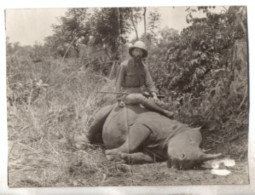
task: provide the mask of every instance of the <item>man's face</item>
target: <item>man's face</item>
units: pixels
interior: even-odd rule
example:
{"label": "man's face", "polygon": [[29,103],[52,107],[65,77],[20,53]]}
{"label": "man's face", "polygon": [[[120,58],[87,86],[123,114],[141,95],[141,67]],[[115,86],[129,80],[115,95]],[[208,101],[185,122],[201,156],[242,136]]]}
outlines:
{"label": "man's face", "polygon": [[142,49],[136,48],[135,47],[132,51],[132,57],[133,55],[134,59],[138,59],[137,60],[142,58],[143,57],[143,53]]}

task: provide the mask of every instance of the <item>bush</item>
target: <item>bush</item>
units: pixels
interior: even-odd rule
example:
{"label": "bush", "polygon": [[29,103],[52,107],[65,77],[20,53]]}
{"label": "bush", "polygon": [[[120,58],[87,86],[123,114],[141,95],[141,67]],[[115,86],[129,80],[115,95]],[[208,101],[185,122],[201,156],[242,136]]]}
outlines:
{"label": "bush", "polygon": [[[100,108],[105,105],[113,102],[115,97],[111,95],[96,94],[97,91],[106,90],[112,91],[114,82],[98,72],[91,67],[83,68],[86,62],[70,58],[63,61],[62,59],[44,58],[44,60],[36,63],[24,53],[20,53],[7,56],[7,68],[8,98],[9,102],[8,107],[8,134],[9,144],[13,143],[13,148],[9,154],[9,170],[20,169],[21,173],[27,173],[22,176],[12,171],[9,172],[9,181],[11,186],[52,186],[56,184],[61,185],[93,185],[93,181],[94,177],[87,181],[89,183],[80,183],[75,179],[80,177],[82,172],[77,171],[77,163],[81,162],[80,168],[83,167],[85,172],[97,172],[95,177],[102,178],[103,174],[102,171],[106,169],[102,167],[98,168],[95,161],[96,157],[92,157],[86,150],[92,151],[91,146],[87,141],[86,134],[89,123],[93,118],[93,114]],[[102,158],[102,152],[97,150],[94,153]],[[82,151],[87,154],[81,160],[80,156]],[[32,167],[30,170],[25,169],[28,165]],[[16,157],[21,154],[23,156],[21,159]],[[17,164],[16,159],[20,159]],[[97,159],[99,162],[103,159]]]}
{"label": "bush", "polygon": [[[161,33],[161,39],[151,47],[151,55],[148,60],[150,63],[150,69],[160,93],[166,94],[173,110],[178,111],[175,117],[182,122],[187,123],[193,126],[206,126],[205,138],[211,132],[217,133],[218,137],[224,137],[221,142],[222,144],[231,139],[231,135],[238,131],[241,135],[243,131],[247,136],[248,130],[248,101],[247,58],[247,41],[246,32],[241,30],[239,25],[234,22],[236,19],[232,14],[244,8],[231,7],[228,12],[221,14],[213,14],[208,12],[206,18],[198,19],[194,18],[191,25],[182,31],[180,35],[174,29],[164,29]],[[247,142],[245,148],[242,152],[247,152]],[[247,18],[243,18],[244,25]]]}

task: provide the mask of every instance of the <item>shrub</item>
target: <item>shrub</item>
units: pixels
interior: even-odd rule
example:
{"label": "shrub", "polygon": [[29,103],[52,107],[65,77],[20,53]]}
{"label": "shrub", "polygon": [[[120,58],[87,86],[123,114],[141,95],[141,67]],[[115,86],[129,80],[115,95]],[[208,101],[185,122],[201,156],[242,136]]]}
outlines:
{"label": "shrub", "polygon": [[[217,132],[218,137],[225,136],[221,143],[230,139],[230,134],[239,130],[247,133],[248,127],[247,121],[248,115],[248,106],[247,102],[248,98],[247,77],[247,42],[246,31],[240,30],[240,25],[236,25],[235,21],[237,20],[232,13],[243,11],[243,7],[231,8],[225,13],[217,14],[207,13],[207,17],[199,19],[195,17],[192,21],[192,25],[184,29],[179,35],[174,29],[164,29],[161,33],[161,39],[151,47],[150,53],[152,54],[148,60],[150,63],[150,69],[160,93],[166,94],[171,105],[170,107],[179,113],[175,117],[182,122],[187,123],[193,126],[204,126],[211,131]],[[245,14],[243,14],[242,23],[244,26],[246,21]],[[211,134],[208,131],[204,134]]]}

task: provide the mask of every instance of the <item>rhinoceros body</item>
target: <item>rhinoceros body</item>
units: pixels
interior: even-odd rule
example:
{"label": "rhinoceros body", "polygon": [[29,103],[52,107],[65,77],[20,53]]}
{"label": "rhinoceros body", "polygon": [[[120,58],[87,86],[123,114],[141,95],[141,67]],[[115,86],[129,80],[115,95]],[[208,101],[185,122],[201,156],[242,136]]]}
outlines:
{"label": "rhinoceros body", "polygon": [[136,120],[138,115],[142,113],[148,113],[148,111],[138,106],[129,106],[129,108],[121,108],[117,106],[114,106],[111,112],[107,118],[103,126],[102,136],[104,145],[108,148],[116,148],[118,147],[126,141],[127,136],[129,128],[133,125],[135,120]]}
{"label": "rhinoceros body", "polygon": [[[202,140],[202,138],[198,128],[192,128],[175,120],[172,120],[158,113],[147,110],[146,109],[136,105],[129,105],[123,108],[114,105],[103,108],[96,116],[94,121],[89,130],[88,138],[93,143],[95,139],[98,135],[107,149],[106,152],[108,159],[121,158],[127,162],[140,163],[160,161],[168,160],[168,166],[180,169],[188,169],[200,164],[204,161],[218,157],[221,154],[205,154],[199,146]],[[97,140],[101,140],[98,137]]]}

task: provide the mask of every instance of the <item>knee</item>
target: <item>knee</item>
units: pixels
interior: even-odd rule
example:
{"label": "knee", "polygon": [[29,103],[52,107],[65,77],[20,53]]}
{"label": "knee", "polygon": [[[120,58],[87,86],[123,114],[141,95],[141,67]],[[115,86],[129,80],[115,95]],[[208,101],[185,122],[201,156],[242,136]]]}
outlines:
{"label": "knee", "polygon": [[135,94],[137,93],[133,94],[129,94],[126,98],[126,103],[131,104],[138,104],[142,103],[147,99],[141,94],[137,94],[139,93]]}

